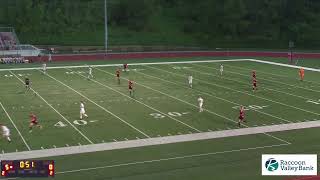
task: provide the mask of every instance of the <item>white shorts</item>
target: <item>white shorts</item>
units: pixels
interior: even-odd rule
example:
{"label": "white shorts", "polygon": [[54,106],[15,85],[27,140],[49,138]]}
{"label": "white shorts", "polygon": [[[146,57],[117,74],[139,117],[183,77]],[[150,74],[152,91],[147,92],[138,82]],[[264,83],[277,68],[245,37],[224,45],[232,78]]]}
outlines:
{"label": "white shorts", "polygon": [[83,109],[81,109],[80,112],[80,114],[85,114],[85,110]]}
{"label": "white shorts", "polygon": [[199,107],[202,107],[203,105],[203,103],[201,103],[200,102]]}
{"label": "white shorts", "polygon": [[7,137],[10,136],[10,131],[4,131],[3,134],[3,136]]}
{"label": "white shorts", "polygon": [[189,81],[189,84],[192,84],[192,81]]}

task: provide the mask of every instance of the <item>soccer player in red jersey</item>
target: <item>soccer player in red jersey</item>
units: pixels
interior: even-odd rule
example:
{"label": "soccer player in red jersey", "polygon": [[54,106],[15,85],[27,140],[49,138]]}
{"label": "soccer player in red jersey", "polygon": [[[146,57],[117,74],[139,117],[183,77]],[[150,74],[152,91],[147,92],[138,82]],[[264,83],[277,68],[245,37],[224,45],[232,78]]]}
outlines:
{"label": "soccer player in red jersey", "polygon": [[123,71],[127,72],[128,68],[128,64],[124,64],[123,67]]}
{"label": "soccer player in red jersey", "polygon": [[240,106],[239,117],[238,116],[239,121],[238,122],[239,128],[242,122],[247,122],[244,120],[245,116],[245,111],[243,106]]}
{"label": "soccer player in red jersey", "polygon": [[117,69],[116,71],[116,75],[118,82],[119,85],[120,83],[120,69]]}
{"label": "soccer player in red jersey", "polygon": [[135,95],[132,93],[134,93],[133,86],[133,81],[129,80],[128,82],[129,84],[128,85],[130,96],[131,96]]}
{"label": "soccer player in red jersey", "polygon": [[32,128],[35,126],[39,127],[41,130],[42,128],[41,124],[40,126],[38,120],[35,114],[31,112],[30,115],[30,119],[29,132],[31,133],[32,132]]}
{"label": "soccer player in red jersey", "polygon": [[255,79],[256,77],[256,71],[254,69],[252,72],[252,78]]}
{"label": "soccer player in red jersey", "polygon": [[253,91],[254,93],[257,89],[257,82],[256,78],[253,78],[252,82],[253,86]]}

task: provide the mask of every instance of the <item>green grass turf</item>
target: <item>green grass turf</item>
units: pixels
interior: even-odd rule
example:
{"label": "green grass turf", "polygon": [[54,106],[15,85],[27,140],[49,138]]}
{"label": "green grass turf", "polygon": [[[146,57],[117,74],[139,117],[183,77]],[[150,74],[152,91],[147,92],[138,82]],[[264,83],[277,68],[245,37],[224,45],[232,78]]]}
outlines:
{"label": "green grass turf", "polygon": [[[218,73],[219,63],[214,63],[162,65],[129,66],[138,71],[122,72],[121,85],[117,84],[114,75],[115,67],[103,67],[94,69],[94,80],[88,80],[82,76],[87,76],[87,68],[48,70],[49,77],[36,70],[12,71],[22,80],[26,75],[32,79],[32,86],[41,96],[36,96],[31,92],[26,92],[21,81],[14,77],[4,77],[11,74],[7,71],[0,71],[0,77],[1,89],[0,100],[32,150],[57,147],[75,146],[79,143],[83,144],[118,141],[129,139],[163,136],[192,133],[199,131],[212,131],[238,128],[235,122],[238,115],[238,109],[232,108],[239,104],[246,105],[267,106],[260,110],[265,114],[256,111],[248,110],[246,114],[247,123],[250,127],[312,120],[319,119],[320,105],[308,102],[309,99],[316,101],[319,97],[320,87],[319,73],[307,71],[304,83],[298,80],[297,69],[276,66],[252,62],[224,62],[225,72],[224,77],[219,77]],[[119,168],[107,170],[106,176],[103,169],[94,174],[96,179],[104,179],[114,177],[126,179],[160,179],[166,177],[165,179],[193,179],[197,177],[205,179],[214,175],[219,179],[251,178],[260,179],[257,164],[252,173],[248,173],[249,165],[259,161],[262,150],[255,150],[247,152],[234,152],[227,158],[223,155],[216,155],[211,158],[203,157],[176,163],[167,162],[156,164]],[[191,154],[226,151],[261,146],[277,144],[282,143],[262,135],[216,139],[212,140],[116,151],[89,154],[94,157],[85,164],[78,163],[83,158],[88,157],[83,155],[69,156],[67,160],[56,158],[58,162],[66,162],[66,166],[58,164],[58,171],[68,170],[72,168],[83,168],[102,165],[111,157],[113,164],[170,157]],[[286,140],[296,141],[299,148],[292,152],[306,150],[306,153],[314,153],[317,146],[316,141],[308,141],[315,138],[314,133],[317,129],[296,131],[305,136],[298,136],[297,140],[292,137],[293,131],[289,133],[275,133]],[[11,129],[13,142],[9,144],[3,140],[0,141],[1,149],[5,152],[22,151],[27,149],[6,115],[0,108],[0,120]],[[32,133],[28,133],[28,115],[31,111],[37,113],[44,130],[35,129]],[[253,68],[257,71],[259,91],[254,93],[251,90],[250,74]],[[79,121],[79,100],[84,100],[89,118],[84,121]],[[131,79],[137,82],[135,89],[135,100],[128,97],[127,83],[126,79]],[[87,177],[90,172],[82,172],[78,174],[57,175],[62,179]],[[204,98],[207,111],[199,113],[197,107],[197,99],[200,95]],[[294,141],[292,146],[271,148],[275,152],[290,153],[291,147],[296,145]],[[191,73],[194,78],[194,89],[187,88],[187,77]],[[223,169],[228,167],[235,168],[235,173],[220,173]],[[67,126],[63,127],[53,126],[59,122]],[[222,162],[215,167],[214,161]],[[94,63],[106,63],[103,61],[98,61]],[[72,162],[78,166],[70,166]],[[39,97],[45,98],[46,103]],[[256,156],[250,157],[251,152]],[[53,109],[46,102],[52,105]]]}
{"label": "green grass turf", "polygon": [[[276,154],[283,153],[292,154],[294,153],[299,154],[306,153],[319,154],[318,131],[318,127],[313,129],[289,131],[272,134],[278,137],[285,138],[290,141],[293,145],[274,147],[268,147],[248,150],[248,148],[256,148],[271,145],[276,145],[280,143],[275,140],[262,135],[255,135],[191,142],[146,147],[112,151],[99,152],[50,158],[55,159],[56,169],[57,173],[55,179],[124,179],[128,180],[149,179],[185,179],[189,180],[194,179],[244,179],[261,179],[278,180],[285,179],[284,177],[265,177],[261,176],[261,154]],[[227,152],[237,150],[237,152]]]}

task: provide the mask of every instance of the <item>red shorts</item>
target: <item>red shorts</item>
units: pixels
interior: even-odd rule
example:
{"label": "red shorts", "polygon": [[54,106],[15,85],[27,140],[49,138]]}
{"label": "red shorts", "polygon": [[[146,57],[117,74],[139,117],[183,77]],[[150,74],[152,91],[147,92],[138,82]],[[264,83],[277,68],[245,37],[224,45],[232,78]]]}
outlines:
{"label": "red shorts", "polygon": [[255,83],[252,84],[254,85],[252,86],[257,87],[257,84]]}
{"label": "red shorts", "polygon": [[239,116],[239,119],[242,120],[244,119],[244,116]]}
{"label": "red shorts", "polygon": [[38,123],[38,121],[31,121],[32,126],[33,125],[37,125]]}

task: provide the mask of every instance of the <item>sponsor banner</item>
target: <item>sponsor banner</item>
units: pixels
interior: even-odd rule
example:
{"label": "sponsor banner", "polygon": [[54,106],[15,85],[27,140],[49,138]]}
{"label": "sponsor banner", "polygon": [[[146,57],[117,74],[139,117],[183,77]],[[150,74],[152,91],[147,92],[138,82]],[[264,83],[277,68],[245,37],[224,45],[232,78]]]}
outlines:
{"label": "sponsor banner", "polygon": [[317,175],[317,155],[315,154],[263,154],[261,163],[262,167],[262,175],[271,176],[286,176],[299,175],[297,176],[306,175]]}

